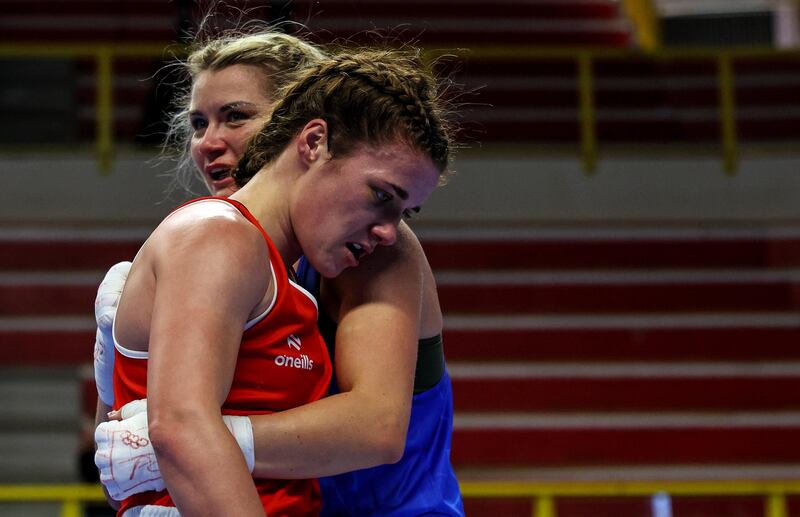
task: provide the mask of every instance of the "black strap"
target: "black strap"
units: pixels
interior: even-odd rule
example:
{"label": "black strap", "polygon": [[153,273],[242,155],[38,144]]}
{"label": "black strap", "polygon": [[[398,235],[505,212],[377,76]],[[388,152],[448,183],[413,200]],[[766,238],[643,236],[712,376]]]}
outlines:
{"label": "black strap", "polygon": [[443,350],[443,340],[441,334],[432,337],[419,340],[417,361],[416,366],[414,388],[414,394],[421,393],[435,386],[441,379],[444,374],[445,366],[445,360]]}

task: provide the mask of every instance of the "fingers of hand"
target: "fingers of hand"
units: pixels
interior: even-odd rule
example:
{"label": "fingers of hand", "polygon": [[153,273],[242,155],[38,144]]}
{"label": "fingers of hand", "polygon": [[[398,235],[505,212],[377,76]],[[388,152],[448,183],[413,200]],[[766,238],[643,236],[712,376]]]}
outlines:
{"label": "fingers of hand", "polygon": [[122,419],[126,419],[131,418],[141,413],[146,413],[147,409],[147,399],[139,399],[128,403],[123,406],[119,411],[120,415]]}
{"label": "fingers of hand", "polygon": [[139,492],[151,490],[163,490],[164,486],[149,437],[147,427],[147,414],[143,411],[126,420],[107,422],[99,425],[95,433],[96,449],[95,462],[100,471],[100,479],[113,499],[119,500]]}

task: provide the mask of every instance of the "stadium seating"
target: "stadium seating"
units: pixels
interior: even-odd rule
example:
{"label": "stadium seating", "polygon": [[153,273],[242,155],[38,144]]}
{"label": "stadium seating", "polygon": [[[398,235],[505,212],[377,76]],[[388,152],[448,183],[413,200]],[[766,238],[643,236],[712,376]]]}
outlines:
{"label": "stadium seating", "polygon": [[[615,1],[506,0],[502,3],[448,2],[416,2],[413,16],[408,16],[408,2],[294,2],[287,18],[304,24],[305,29],[287,26],[317,41],[396,42],[415,40],[429,51],[457,53],[462,56],[454,66],[454,78],[468,93],[459,99],[464,105],[467,138],[487,144],[509,142],[528,145],[573,144],[579,141],[578,74],[574,56],[526,54],[526,49],[627,49],[633,44],[630,26]],[[635,147],[639,144],[681,144],[692,147],[714,144],[720,137],[717,61],[696,56],[655,59],[648,55],[599,56],[594,63],[597,134],[601,144]],[[83,0],[75,2],[6,1],[9,30],[0,33],[0,41],[50,43],[174,43],[180,40],[175,28],[182,24],[175,5],[158,1],[109,3],[98,0]],[[739,59],[734,62],[738,136],[745,143],[794,139],[800,136],[800,114],[793,108],[800,63],[794,56]],[[164,88],[156,92],[154,79],[168,56],[118,57],[114,63],[114,136],[119,142],[158,141],[157,117],[153,113],[166,106]],[[92,139],[95,127],[95,62],[89,58],[76,61],[76,102],[79,107],[78,132],[82,139]],[[246,3],[252,14],[274,21],[276,8],[263,1]],[[509,48],[505,54],[487,53],[486,49]],[[50,13],[47,19],[37,15],[45,10]]]}
{"label": "stadium seating", "polygon": [[[800,234],[790,228],[676,228],[442,229],[422,227],[419,232],[436,275],[445,316],[445,349],[454,384],[456,419],[452,458],[462,480],[555,479],[715,479],[796,477],[800,463],[800,276]],[[466,92],[466,137],[487,144],[512,145],[524,150],[561,144],[571,148],[579,142],[577,62],[567,49],[626,50],[632,46],[631,30],[615,0],[396,1],[368,2],[294,2],[291,18],[305,24],[319,41],[375,42],[366,29],[390,29],[395,40],[416,39],[429,50],[467,49],[453,71]],[[108,265],[133,257],[147,232],[54,229],[0,233],[0,368],[58,369],[52,384],[38,395],[63,409],[58,419],[74,435],[79,424],[67,415],[72,406],[56,395],[72,389],[86,411],[94,405],[91,380],[62,375],[89,362],[94,338],[92,304],[97,284]],[[641,144],[707,146],[719,141],[717,62],[707,57],[654,58],[646,55],[607,55],[594,60],[597,135],[601,144],[626,148]],[[177,5],[159,0],[101,1],[5,0],[0,42],[29,43],[162,43],[176,41]],[[779,143],[800,137],[796,95],[800,63],[795,57],[742,58],[735,62],[738,135],[743,141]],[[114,63],[115,139],[127,143],[146,132],[143,107],[153,95],[152,77],[163,61],[149,58],[118,58]],[[647,498],[564,498],[557,502],[559,517],[651,516]],[[675,499],[675,515],[762,516],[762,501],[754,496]],[[85,141],[94,135],[95,62],[75,61],[78,133]],[[72,451],[49,449],[27,480],[48,480],[74,474]],[[531,500],[467,500],[469,516],[531,515]],[[0,417],[0,429],[29,432],[41,423],[28,411]],[[23,451],[0,448],[0,479],[10,479]],[[248,2],[268,19],[273,13],[264,2]],[[800,515],[800,500],[790,499],[790,515]],[[554,49],[552,55],[525,52],[533,47]],[[497,45],[508,50],[500,55],[485,51]],[[47,460],[58,465],[48,476]]]}
{"label": "stadium seating", "polygon": [[[446,318],[446,353],[454,384],[456,419],[452,459],[464,479],[600,479],[686,475],[697,478],[773,476],[800,465],[800,376],[798,342],[800,335],[800,278],[793,272],[800,264],[800,234],[774,231],[608,230],[537,234],[532,231],[512,230],[487,237],[462,230],[454,234],[422,228],[423,243],[436,273]],[[4,238],[0,250],[0,311],[4,314],[0,340],[2,365],[80,365],[90,357],[93,334],[91,311],[94,292],[105,265],[133,256],[142,238],[102,239],[87,231],[81,236],[54,233],[34,238]],[[582,515],[567,502],[560,515]],[[486,502],[473,502],[475,515],[497,515],[481,512]],[[91,404],[90,381],[86,393]]]}
{"label": "stadium seating", "polygon": [[[322,43],[345,40],[356,43],[397,43],[415,41],[427,48],[451,51],[489,45],[591,45],[625,47],[630,43],[630,28],[615,1],[507,0],[501,3],[467,2],[414,2],[415,13],[409,23],[408,2],[327,2],[323,5],[305,0],[291,3],[291,11],[278,12],[276,1],[225,2],[243,9],[247,16],[275,22],[278,16],[304,24],[302,29],[293,24],[287,27]],[[158,0],[108,2],[101,0],[82,0],[71,2],[10,0],[5,2],[8,30],[0,32],[0,42],[33,43],[150,43],[165,44],[180,41],[175,27],[188,25],[175,4]],[[152,116],[145,116],[142,107],[157,98],[153,78],[164,63],[159,56],[145,57],[121,57],[114,61],[114,135],[119,142],[152,141]],[[75,62],[78,80],[76,96],[80,114],[78,131],[82,138],[89,139],[94,135],[95,63],[90,58]],[[500,63],[476,63],[475,68],[500,69],[504,75],[515,74],[520,62]],[[504,96],[505,92],[498,90],[478,99],[482,103],[494,103],[496,95]],[[491,139],[504,139],[508,133],[494,135],[495,123],[485,124]],[[483,75],[469,80],[475,88],[485,86]],[[527,85],[513,96],[527,95]],[[243,16],[240,12],[232,11],[231,17]],[[571,87],[562,96],[572,97]],[[366,29],[380,30],[381,37]],[[566,116],[574,122],[575,112]]]}

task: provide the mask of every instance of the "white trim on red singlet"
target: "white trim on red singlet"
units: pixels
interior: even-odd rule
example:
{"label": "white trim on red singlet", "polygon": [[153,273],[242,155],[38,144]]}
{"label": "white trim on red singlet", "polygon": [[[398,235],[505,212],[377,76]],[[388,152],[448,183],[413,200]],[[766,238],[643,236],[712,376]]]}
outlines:
{"label": "white trim on red singlet", "polygon": [[[267,316],[275,306],[278,294],[278,288],[274,265],[271,256],[268,261],[274,289],[272,298],[268,306],[262,313],[247,321],[243,330],[245,331],[253,327]],[[141,351],[128,349],[122,346],[117,340],[115,331],[116,323],[116,317],[112,324],[112,338],[116,349],[124,356],[133,359],[148,359],[148,351]],[[243,217],[252,224],[236,206],[223,200],[217,199],[206,199],[185,205],[172,212],[164,220],[170,217],[178,211],[190,206],[208,202],[218,202],[234,208]],[[316,302],[310,294],[306,292],[314,301],[316,307]]]}

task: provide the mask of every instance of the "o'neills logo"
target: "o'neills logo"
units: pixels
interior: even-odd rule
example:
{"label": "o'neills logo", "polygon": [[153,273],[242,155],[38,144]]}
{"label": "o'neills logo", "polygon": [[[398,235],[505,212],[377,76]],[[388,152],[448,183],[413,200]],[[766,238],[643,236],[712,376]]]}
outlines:
{"label": "o'neills logo", "polygon": [[313,368],[313,360],[306,355],[302,355],[299,357],[294,357],[283,355],[278,355],[274,360],[276,365],[281,366],[310,370]]}

